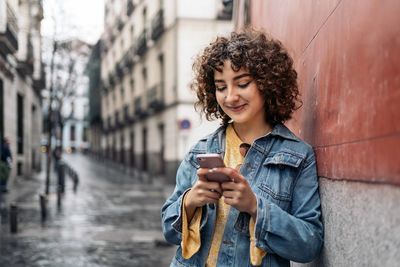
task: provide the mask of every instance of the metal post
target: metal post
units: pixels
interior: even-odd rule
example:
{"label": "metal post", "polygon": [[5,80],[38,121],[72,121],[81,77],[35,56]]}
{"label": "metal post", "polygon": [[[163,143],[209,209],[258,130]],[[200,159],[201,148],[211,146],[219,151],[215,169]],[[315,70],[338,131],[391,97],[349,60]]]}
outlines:
{"label": "metal post", "polygon": [[59,192],[64,193],[65,189],[65,165],[61,159],[58,163],[58,191],[61,191]]}
{"label": "metal post", "polygon": [[75,172],[73,174],[73,183],[74,181],[73,189],[74,193],[76,193],[78,184],[79,182],[78,174]]}
{"label": "metal post", "polygon": [[46,196],[44,194],[40,194],[39,196],[41,212],[41,219],[43,223],[45,221],[47,216],[46,201]]}
{"label": "metal post", "polygon": [[14,203],[12,204],[10,204],[10,229],[11,233],[17,233],[18,227],[18,222],[17,218],[18,212],[18,208],[16,204]]}

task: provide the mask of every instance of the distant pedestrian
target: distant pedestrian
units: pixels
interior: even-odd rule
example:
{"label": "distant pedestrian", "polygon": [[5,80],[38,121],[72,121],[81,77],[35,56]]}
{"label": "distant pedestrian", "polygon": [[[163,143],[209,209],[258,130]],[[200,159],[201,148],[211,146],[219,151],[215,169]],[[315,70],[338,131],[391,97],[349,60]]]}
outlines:
{"label": "distant pedestrian", "polygon": [[[220,119],[223,125],[213,133],[200,140],[186,155],[177,172],[175,189],[162,208],[162,220],[164,236],[168,242],[179,246],[170,266],[228,266],[232,267],[251,266],[288,267],[291,261],[308,262],[317,257],[323,244],[323,231],[315,156],[312,148],[283,125],[300,105],[297,78],[292,59],[280,41],[271,38],[260,32],[248,30],[241,33],[233,33],[228,37],[219,37],[206,48],[194,64],[195,77],[192,86],[198,97],[196,106],[201,108],[207,119]],[[198,155],[206,153],[221,154],[226,167],[208,169],[199,167]],[[227,175],[229,179],[221,181],[212,180],[210,175]]]}
{"label": "distant pedestrian", "polygon": [[6,137],[4,137],[2,141],[1,148],[1,161],[5,167],[4,171],[0,180],[0,190],[3,192],[8,192],[7,185],[12,166],[12,162],[13,160],[11,151],[10,146],[10,140]]}

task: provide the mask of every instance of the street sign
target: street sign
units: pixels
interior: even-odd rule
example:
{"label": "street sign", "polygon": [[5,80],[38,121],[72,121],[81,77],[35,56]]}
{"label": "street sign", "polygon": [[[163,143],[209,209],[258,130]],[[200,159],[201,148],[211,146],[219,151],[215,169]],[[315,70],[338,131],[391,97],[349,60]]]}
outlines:
{"label": "street sign", "polygon": [[179,121],[179,126],[180,130],[187,130],[191,128],[191,123],[189,119],[183,119]]}

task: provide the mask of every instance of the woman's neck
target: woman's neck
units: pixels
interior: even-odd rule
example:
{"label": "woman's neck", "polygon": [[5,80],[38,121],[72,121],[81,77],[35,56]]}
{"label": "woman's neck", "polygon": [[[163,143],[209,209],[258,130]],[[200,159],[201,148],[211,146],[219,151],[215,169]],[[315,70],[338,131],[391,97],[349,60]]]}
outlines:
{"label": "woman's neck", "polygon": [[269,124],[265,122],[260,124],[260,123],[255,124],[257,123],[250,124],[248,123],[244,124],[240,124],[233,122],[233,127],[236,133],[242,141],[246,143],[251,144],[258,138],[265,135],[270,132],[272,128]]}

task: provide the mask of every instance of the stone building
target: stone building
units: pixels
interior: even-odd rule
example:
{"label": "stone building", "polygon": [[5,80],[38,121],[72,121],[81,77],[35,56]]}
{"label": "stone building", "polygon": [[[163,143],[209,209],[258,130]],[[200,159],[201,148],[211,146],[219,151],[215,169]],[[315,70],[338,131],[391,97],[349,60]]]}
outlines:
{"label": "stone building", "polygon": [[107,0],[105,7],[105,29],[101,39],[102,47],[101,58],[102,100],[101,107],[103,127],[102,145],[103,155],[109,159],[133,171],[136,176],[144,180],[156,180],[160,177],[167,177],[167,182],[174,183],[176,169],[189,147],[195,140],[216,128],[217,123],[209,123],[204,120],[200,123],[200,117],[193,109],[194,95],[189,88],[191,77],[193,60],[203,47],[213,40],[217,34],[226,34],[232,30],[231,11],[230,5],[222,5],[228,1],[212,0],[195,1],[175,0],[156,1],[144,0],[117,1]]}
{"label": "stone building", "polygon": [[0,137],[10,137],[14,162],[14,166],[11,177],[29,175],[33,171],[40,169],[40,136],[42,129],[41,91],[45,86],[45,80],[41,57],[41,38],[40,27],[43,16],[42,0],[0,0]]}

